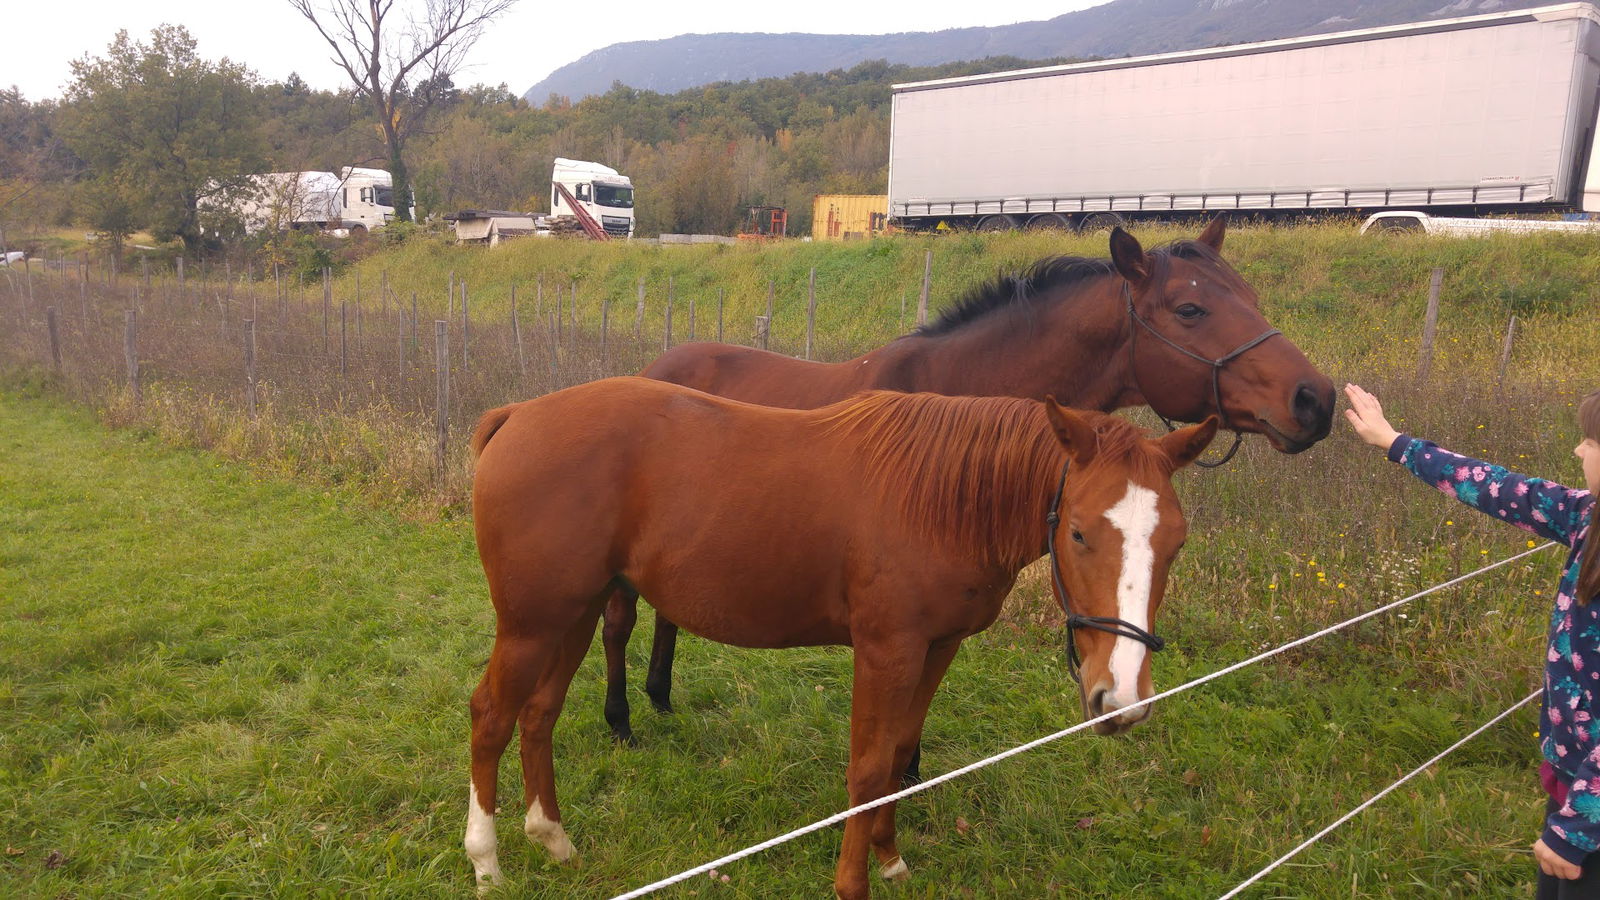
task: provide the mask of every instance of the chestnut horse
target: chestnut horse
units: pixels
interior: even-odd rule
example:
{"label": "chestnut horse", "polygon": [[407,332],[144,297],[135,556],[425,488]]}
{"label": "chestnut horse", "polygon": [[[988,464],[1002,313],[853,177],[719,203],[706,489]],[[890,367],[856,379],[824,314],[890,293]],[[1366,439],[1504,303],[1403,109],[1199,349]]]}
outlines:
{"label": "chestnut horse", "polygon": [[[479,457],[472,495],[477,542],[496,614],[496,635],[486,671],[471,700],[471,791],[464,844],[481,887],[500,881],[494,826],[499,759],[520,721],[526,809],[524,831],[561,861],[573,856],[556,801],[551,736],[566,693],[607,601],[622,592],[638,593],[670,620],[707,639],[746,647],[853,646],[854,672],[847,781],[850,806],[881,797],[895,788],[917,744],[931,698],[962,641],[993,623],[1020,570],[1048,551],[1058,563],[1057,599],[1081,631],[1080,704],[1088,717],[1127,711],[1095,726],[1102,733],[1123,732],[1149,716],[1149,707],[1125,708],[1153,695],[1147,649],[1161,644],[1149,631],[1187,527],[1170,476],[1201,453],[1219,427],[1215,417],[1152,441],[1123,419],[1032,400],[872,392],[815,411],[781,410],[739,402],[633,376],[590,383],[485,413],[472,442]],[[907,876],[896,845],[894,805],[888,804],[847,820],[834,885],[840,898],[869,897],[868,850],[875,852],[885,878]]]}
{"label": "chestnut horse", "polygon": [[[1071,407],[1104,411],[1147,404],[1165,418],[1192,422],[1219,413],[1226,428],[1263,435],[1280,452],[1298,453],[1329,434],[1334,398],[1332,385],[1286,337],[1250,343],[1277,334],[1260,314],[1256,292],[1220,256],[1227,220],[1218,216],[1194,242],[1184,241],[1146,253],[1135,238],[1118,228],[1110,234],[1110,260],[1061,257],[1041,260],[1023,277],[1002,280],[968,296],[935,323],[848,362],[825,365],[749,348],[709,343],[682,344],[658,358],[642,375],[773,408],[816,408],[868,389],[1041,399],[1049,393]],[[636,622],[636,596],[624,590],[606,610],[603,638],[607,667],[606,719],[618,741],[633,741],[625,685],[625,648]],[[670,689],[677,628],[658,612],[645,690],[658,710],[670,712]]]}

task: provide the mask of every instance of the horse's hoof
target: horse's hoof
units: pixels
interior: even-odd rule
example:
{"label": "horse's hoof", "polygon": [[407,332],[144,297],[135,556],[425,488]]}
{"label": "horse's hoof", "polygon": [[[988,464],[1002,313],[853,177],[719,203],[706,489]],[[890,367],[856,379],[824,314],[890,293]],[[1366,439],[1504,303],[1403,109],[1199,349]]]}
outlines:
{"label": "horse's hoof", "polygon": [[905,881],[909,879],[909,869],[902,857],[897,856],[891,863],[883,865],[880,869],[880,874],[885,880],[894,881]]}
{"label": "horse's hoof", "polygon": [[902,775],[901,782],[901,788],[908,788],[920,784],[923,780],[918,773],[908,771]]}
{"label": "horse's hoof", "polygon": [[615,742],[629,748],[635,748],[639,746],[639,741],[630,730],[616,730],[614,729],[612,733]]}

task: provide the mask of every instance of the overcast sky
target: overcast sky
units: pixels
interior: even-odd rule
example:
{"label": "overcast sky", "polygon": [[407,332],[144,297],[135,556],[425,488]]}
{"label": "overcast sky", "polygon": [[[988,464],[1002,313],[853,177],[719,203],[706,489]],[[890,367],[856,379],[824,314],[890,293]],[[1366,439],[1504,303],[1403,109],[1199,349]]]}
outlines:
{"label": "overcast sky", "polygon": [[[477,44],[456,84],[505,84],[518,95],[557,68],[599,48],[622,41],[661,39],[685,33],[736,32],[889,33],[1035,21],[1100,4],[1108,0],[991,0],[985,3],[864,3],[857,0],[809,0],[803,3],[723,2],[664,3],[623,0],[600,4],[522,0]],[[119,28],[142,40],[158,23],[184,24],[197,39],[202,56],[245,62],[265,80],[281,80],[294,71],[315,88],[343,87],[342,75],[330,61],[326,46],[308,23],[283,0],[69,0],[52,4],[35,0],[0,0],[8,8],[0,18],[0,87],[18,86],[29,100],[59,97],[71,77],[69,63],[87,54],[101,56]],[[397,7],[420,7],[420,0],[398,0]]]}

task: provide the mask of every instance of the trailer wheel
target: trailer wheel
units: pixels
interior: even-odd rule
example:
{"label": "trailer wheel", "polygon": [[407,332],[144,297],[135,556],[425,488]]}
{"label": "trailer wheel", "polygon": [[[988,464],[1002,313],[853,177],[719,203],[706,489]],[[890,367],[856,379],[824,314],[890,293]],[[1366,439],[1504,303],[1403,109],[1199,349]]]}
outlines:
{"label": "trailer wheel", "polygon": [[1052,230],[1070,230],[1070,223],[1065,216],[1055,213],[1035,215],[1027,224],[1027,229],[1031,231]]}
{"label": "trailer wheel", "polygon": [[1099,212],[1087,216],[1082,222],[1079,228],[1080,232],[1091,233],[1109,231],[1116,227],[1126,226],[1127,222],[1122,216],[1114,212]]}
{"label": "trailer wheel", "polygon": [[977,230],[981,232],[1000,232],[1016,230],[1017,222],[1013,216],[1001,214],[1003,215],[993,215],[986,217],[980,221]]}
{"label": "trailer wheel", "polygon": [[368,229],[364,225],[356,224],[349,227],[349,231],[352,238],[363,238],[367,233]]}

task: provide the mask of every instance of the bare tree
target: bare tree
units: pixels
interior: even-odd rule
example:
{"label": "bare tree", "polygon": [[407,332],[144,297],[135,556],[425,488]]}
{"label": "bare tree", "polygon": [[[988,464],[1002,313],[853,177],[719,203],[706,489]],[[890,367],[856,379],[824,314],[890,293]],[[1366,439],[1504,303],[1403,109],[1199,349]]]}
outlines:
{"label": "bare tree", "polygon": [[411,221],[409,177],[403,154],[406,139],[420,126],[427,110],[441,95],[440,87],[448,84],[489,22],[512,6],[517,0],[423,0],[421,14],[396,15],[395,0],[287,0],[312,23],[334,51],[333,61],[346,73],[358,95],[370,102],[386,141],[398,220]]}

